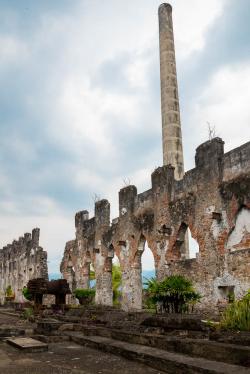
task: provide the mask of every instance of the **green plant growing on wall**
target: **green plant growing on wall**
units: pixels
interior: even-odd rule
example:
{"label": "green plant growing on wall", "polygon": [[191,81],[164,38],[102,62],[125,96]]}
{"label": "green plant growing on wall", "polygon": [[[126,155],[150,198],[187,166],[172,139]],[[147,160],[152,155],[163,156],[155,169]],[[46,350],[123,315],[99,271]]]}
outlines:
{"label": "green plant growing on wall", "polygon": [[232,302],[227,308],[224,312],[221,319],[221,327],[225,329],[240,331],[250,331],[250,289],[247,294],[240,300]]}
{"label": "green plant growing on wall", "polygon": [[23,287],[22,292],[23,296],[29,301],[32,301],[33,298],[32,295],[27,287]]}
{"label": "green plant growing on wall", "polygon": [[23,312],[23,313],[22,317],[27,320],[32,320],[34,317],[34,312],[33,308],[25,308]]}
{"label": "green plant growing on wall", "polygon": [[7,286],[7,287],[5,291],[5,294],[6,298],[13,299],[14,299],[15,295],[12,289],[11,285]]}
{"label": "green plant growing on wall", "polygon": [[75,289],[73,293],[76,298],[78,299],[80,304],[85,306],[90,304],[93,302],[95,295],[95,290],[93,289],[89,289],[77,288],[79,289]]}
{"label": "green plant growing on wall", "polygon": [[192,311],[195,304],[200,300],[201,296],[200,294],[196,292],[192,284],[189,280],[184,277],[180,275],[175,275],[165,278],[163,281],[159,282],[154,278],[149,279],[144,283],[147,287],[146,290],[148,297],[148,302],[155,306],[155,308],[160,305],[163,312],[170,313],[184,313]]}

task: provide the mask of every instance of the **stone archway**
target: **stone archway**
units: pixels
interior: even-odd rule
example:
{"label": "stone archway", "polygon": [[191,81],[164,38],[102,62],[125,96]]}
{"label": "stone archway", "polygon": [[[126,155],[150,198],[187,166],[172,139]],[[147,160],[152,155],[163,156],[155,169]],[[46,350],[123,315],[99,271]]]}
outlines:
{"label": "stone archway", "polygon": [[120,260],[116,253],[114,251],[114,255],[112,259],[112,283],[113,301],[113,305],[120,306],[122,303],[122,270]]}
{"label": "stone archway", "polygon": [[143,253],[145,249],[145,245],[147,241],[146,237],[142,234],[138,238],[136,245],[134,245],[134,251],[130,251],[129,266],[122,267],[122,278],[123,282],[122,293],[123,296],[122,301],[122,308],[125,310],[141,310],[142,308],[143,285],[142,282],[142,263],[141,261]]}
{"label": "stone archway", "polygon": [[177,261],[191,259],[196,258],[197,253],[199,253],[199,244],[192,234],[192,231],[190,227],[187,223],[183,222],[182,222],[178,228],[175,235],[173,238],[172,244],[168,253],[167,254],[167,261]]}

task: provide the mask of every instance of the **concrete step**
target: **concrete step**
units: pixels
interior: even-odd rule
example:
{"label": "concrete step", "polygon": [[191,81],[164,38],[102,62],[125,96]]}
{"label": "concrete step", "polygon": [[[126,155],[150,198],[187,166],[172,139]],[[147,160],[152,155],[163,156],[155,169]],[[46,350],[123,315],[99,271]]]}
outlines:
{"label": "concrete step", "polygon": [[109,329],[101,327],[92,327],[82,326],[81,330],[84,334],[89,336],[93,335],[106,337],[134,344],[139,344],[178,353],[186,354],[195,357],[202,357],[207,359],[219,361],[231,364],[246,366],[250,366],[250,347],[242,346],[233,344],[223,343],[201,339],[193,339],[152,334],[145,334],[133,333],[120,330]]}
{"label": "concrete step", "polygon": [[160,349],[142,345],[130,343],[100,336],[86,336],[82,333],[76,332],[66,332],[67,335],[70,336],[71,340],[79,344],[84,345],[110,353],[123,356],[123,357],[143,363],[158,370],[171,374],[212,373],[237,374],[250,374],[250,369],[240,366],[214,361],[213,361],[198,357],[191,357],[183,354],[175,353]]}

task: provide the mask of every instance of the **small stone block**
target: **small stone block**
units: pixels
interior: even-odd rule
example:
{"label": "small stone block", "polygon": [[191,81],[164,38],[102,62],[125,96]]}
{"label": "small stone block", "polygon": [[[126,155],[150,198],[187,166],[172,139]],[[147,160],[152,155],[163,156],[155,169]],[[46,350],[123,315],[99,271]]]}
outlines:
{"label": "small stone block", "polygon": [[46,351],[48,350],[48,346],[47,344],[31,338],[25,338],[27,337],[23,338],[13,338],[7,339],[7,342],[15,347],[27,352],[41,352]]}

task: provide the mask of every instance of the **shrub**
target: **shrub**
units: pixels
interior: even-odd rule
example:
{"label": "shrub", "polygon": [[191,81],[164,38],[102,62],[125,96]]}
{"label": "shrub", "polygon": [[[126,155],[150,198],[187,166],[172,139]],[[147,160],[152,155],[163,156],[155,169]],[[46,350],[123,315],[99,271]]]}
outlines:
{"label": "shrub", "polygon": [[25,308],[23,312],[23,315],[22,315],[24,319],[31,320],[32,320],[34,316],[34,312],[33,308]]}
{"label": "shrub", "polygon": [[8,297],[13,297],[14,295],[13,291],[10,285],[8,286],[7,287],[5,292],[5,296]]}
{"label": "shrub", "polygon": [[149,297],[148,303],[154,304],[156,308],[160,304],[163,311],[169,313],[183,313],[188,312],[193,309],[194,305],[201,299],[201,295],[195,291],[190,281],[182,276],[178,275],[174,275],[166,278],[163,281],[159,282],[154,278],[152,278],[145,283],[147,287],[148,299]]}
{"label": "shrub", "polygon": [[22,292],[23,296],[28,300],[31,301],[32,299],[32,295],[27,287],[23,287]]}
{"label": "shrub", "polygon": [[244,296],[242,300],[235,301],[229,305],[222,315],[221,323],[221,327],[227,329],[231,330],[246,331],[250,331],[250,289],[247,294]]}
{"label": "shrub", "polygon": [[77,288],[79,289],[75,289],[74,293],[73,291],[74,296],[78,299],[81,305],[87,305],[93,302],[93,300],[95,296],[95,290],[93,289],[87,289]]}

